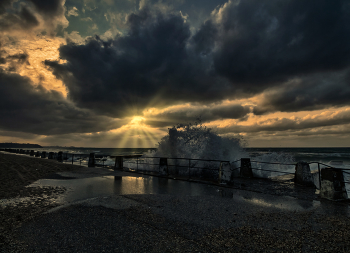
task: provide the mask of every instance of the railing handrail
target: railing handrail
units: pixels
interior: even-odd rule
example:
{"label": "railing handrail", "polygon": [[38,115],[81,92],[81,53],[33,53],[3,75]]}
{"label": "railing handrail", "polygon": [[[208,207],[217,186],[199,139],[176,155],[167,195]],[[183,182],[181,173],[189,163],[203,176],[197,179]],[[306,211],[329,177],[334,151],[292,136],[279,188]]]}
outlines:
{"label": "railing handrail", "polygon": [[281,165],[294,166],[297,164],[295,163],[291,164],[287,163],[275,162],[267,162],[259,161],[251,160],[251,162],[259,163],[270,164],[277,164]]}

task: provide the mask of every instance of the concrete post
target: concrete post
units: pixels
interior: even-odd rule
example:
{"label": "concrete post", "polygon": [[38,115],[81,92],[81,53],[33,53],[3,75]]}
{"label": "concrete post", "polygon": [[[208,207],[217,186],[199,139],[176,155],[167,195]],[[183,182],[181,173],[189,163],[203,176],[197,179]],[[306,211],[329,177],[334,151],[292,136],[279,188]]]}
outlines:
{"label": "concrete post", "polygon": [[164,176],[168,176],[168,169],[167,158],[160,158],[159,165],[159,174]]}
{"label": "concrete post", "polygon": [[253,176],[251,165],[250,158],[241,158],[241,162],[240,175],[241,177],[245,177],[252,178]]}
{"label": "concrete post", "polygon": [[54,159],[54,152],[49,152],[48,157],[48,159]]}
{"label": "concrete post", "polygon": [[224,183],[224,184],[230,181],[231,179],[231,167],[229,162],[220,162],[219,173],[219,183]]}
{"label": "concrete post", "polygon": [[61,151],[59,151],[57,157],[57,161],[62,162],[63,162],[63,152]]}
{"label": "concrete post", "polygon": [[90,153],[88,164],[88,167],[95,167],[95,153]]}
{"label": "concrete post", "polygon": [[117,156],[116,155],[115,162],[114,170],[123,170],[123,156]]}
{"label": "concrete post", "polygon": [[19,153],[21,154],[24,154],[24,150],[22,149],[21,148]]}
{"label": "concrete post", "polygon": [[43,151],[41,154],[41,158],[46,158],[46,151]]}
{"label": "concrete post", "polygon": [[295,173],[294,182],[298,184],[310,186],[315,186],[314,184],[313,177],[311,173],[310,167],[308,163],[303,161],[301,161],[297,163],[295,167]]}
{"label": "concrete post", "polygon": [[343,174],[342,170],[338,169],[330,168],[326,168],[321,170],[321,185],[320,194],[321,198],[325,198],[331,200],[343,200],[348,199],[348,198],[345,186]]}
{"label": "concrete post", "polygon": [[34,156],[34,150],[31,150],[30,152],[30,156]]}
{"label": "concrete post", "polygon": [[40,152],[38,150],[35,155],[35,157],[40,157]]}

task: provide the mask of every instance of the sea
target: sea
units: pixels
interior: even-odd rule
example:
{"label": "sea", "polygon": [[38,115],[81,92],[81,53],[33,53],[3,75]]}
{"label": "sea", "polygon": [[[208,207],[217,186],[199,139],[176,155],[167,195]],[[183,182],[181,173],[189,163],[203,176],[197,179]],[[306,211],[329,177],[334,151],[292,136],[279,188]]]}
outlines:
{"label": "sea", "polygon": [[[278,162],[295,163],[300,161],[321,163],[328,164],[334,163],[340,164],[344,167],[350,167],[350,147],[328,147],[286,148],[259,148],[250,147],[244,148],[245,154],[252,160],[271,162]],[[42,148],[36,149],[36,151],[57,152],[61,151],[64,153],[80,155],[78,154],[86,154],[95,153],[96,157],[100,157],[138,155],[150,154],[152,152],[156,151],[156,148],[109,148],[87,147],[67,147],[47,146]],[[190,158],[197,158],[195,157],[187,157]]]}

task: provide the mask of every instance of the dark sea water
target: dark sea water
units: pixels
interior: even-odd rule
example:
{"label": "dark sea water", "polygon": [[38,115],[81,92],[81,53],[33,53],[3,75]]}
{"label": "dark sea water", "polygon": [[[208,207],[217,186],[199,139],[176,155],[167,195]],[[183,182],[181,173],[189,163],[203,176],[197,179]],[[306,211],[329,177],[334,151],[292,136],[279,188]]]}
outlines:
{"label": "dark sea water", "polygon": [[[252,160],[264,157],[279,156],[284,156],[292,159],[297,162],[299,161],[328,163],[331,161],[342,161],[346,164],[350,164],[350,148],[347,147],[343,148],[332,148],[334,147],[326,148],[321,148],[245,148],[246,152]],[[157,148],[97,148],[91,147],[87,148],[83,147],[44,147],[41,149],[35,149],[41,151],[54,152],[63,151],[64,153],[83,154],[95,153],[96,155],[105,156],[127,155],[144,154],[151,151],[155,151]]]}
{"label": "dark sea water", "polygon": [[333,147],[327,148],[321,148],[248,148],[246,149],[250,156],[252,158],[261,156],[265,154],[274,153],[282,153],[289,156],[293,157],[295,161],[318,162],[328,163],[331,161],[336,161],[340,160],[347,164],[350,164],[350,147],[334,148]]}
{"label": "dark sea water", "polygon": [[147,152],[152,150],[156,150],[156,148],[104,148],[84,147],[44,147],[41,149],[36,149],[39,151],[56,152],[61,151],[65,153],[84,154],[94,153],[97,155],[115,156],[120,155],[131,155],[142,154],[147,153]]}

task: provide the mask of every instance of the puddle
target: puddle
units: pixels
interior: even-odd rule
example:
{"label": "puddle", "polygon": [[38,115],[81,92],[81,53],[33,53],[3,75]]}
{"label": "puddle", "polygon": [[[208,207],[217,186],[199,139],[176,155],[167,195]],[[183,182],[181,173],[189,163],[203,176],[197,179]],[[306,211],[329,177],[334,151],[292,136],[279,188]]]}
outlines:
{"label": "puddle", "polygon": [[319,201],[314,201],[300,200],[290,197],[277,196],[233,189],[224,188],[216,186],[184,181],[155,177],[109,176],[98,177],[79,179],[61,180],[45,179],[39,180],[29,186],[33,187],[37,186],[42,187],[47,186],[58,187],[56,186],[64,187],[68,190],[56,200],[64,204],[109,195],[147,194],[165,194],[185,196],[215,196],[219,197],[230,198],[237,202],[243,202],[266,207],[297,211],[314,209],[320,205]]}

